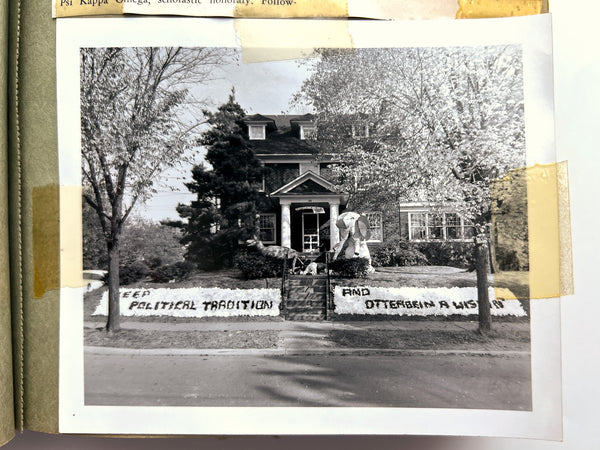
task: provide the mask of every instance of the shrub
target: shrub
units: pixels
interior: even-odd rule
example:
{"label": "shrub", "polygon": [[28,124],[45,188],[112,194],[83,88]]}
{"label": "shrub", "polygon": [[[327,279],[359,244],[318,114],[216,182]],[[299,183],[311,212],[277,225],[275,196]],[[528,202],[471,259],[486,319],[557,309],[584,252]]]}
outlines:
{"label": "shrub", "polygon": [[370,252],[371,253],[372,265],[375,267],[388,267],[394,265],[394,261],[395,249],[391,247],[386,246],[384,247],[380,247]]}
{"label": "shrub", "polygon": [[239,268],[247,279],[278,277],[282,276],[283,264],[282,260],[268,255],[265,255],[255,250],[241,250],[235,255],[234,259],[235,267]]}
{"label": "shrub", "polygon": [[172,280],[181,281],[189,277],[189,276],[195,269],[195,265],[188,261],[182,261],[158,267],[151,271],[150,276],[152,281],[156,283],[166,283]]}
{"label": "shrub", "polygon": [[351,258],[349,259],[338,259],[329,263],[329,269],[333,271],[337,276],[348,278],[366,278],[369,272],[369,262],[367,258]]}
{"label": "shrub", "polygon": [[429,261],[426,255],[417,249],[412,246],[407,244],[406,246],[399,247],[396,254],[394,256],[394,265],[403,266],[412,266],[429,265]]}
{"label": "shrub", "polygon": [[162,258],[158,257],[152,257],[147,260],[147,263],[148,267],[152,270],[154,270],[162,266],[163,266],[163,262]]}
{"label": "shrub", "polygon": [[405,242],[389,242],[384,247],[380,247],[373,251],[371,255],[373,265],[377,267],[402,266],[407,266],[428,265],[429,263],[428,258],[411,243]]}
{"label": "shrub", "polygon": [[529,270],[528,258],[526,252],[519,252],[516,250],[502,246],[497,246],[495,256],[499,270],[512,271]]}
{"label": "shrub", "polygon": [[[133,261],[126,264],[120,265],[119,270],[119,283],[121,286],[125,285],[130,284],[143,279],[148,276],[150,270],[148,266],[145,262],[141,261]],[[104,277],[105,283],[108,279],[108,272]]]}
{"label": "shrub", "polygon": [[449,266],[461,268],[470,268],[474,267],[473,258],[474,242],[441,242],[429,242],[415,243],[417,249],[424,255],[431,265]]}

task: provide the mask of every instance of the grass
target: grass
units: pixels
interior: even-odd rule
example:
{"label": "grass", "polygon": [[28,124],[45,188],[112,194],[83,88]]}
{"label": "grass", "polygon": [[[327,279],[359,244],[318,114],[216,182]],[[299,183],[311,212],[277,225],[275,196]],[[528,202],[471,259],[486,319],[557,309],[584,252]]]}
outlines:
{"label": "grass", "polygon": [[444,350],[511,350],[530,351],[530,339],[528,330],[507,331],[497,327],[486,337],[472,330],[456,331],[433,330],[332,330],[329,334],[329,338],[337,347],[350,348],[395,349]]}
{"label": "grass", "polygon": [[[399,349],[414,350],[445,350],[530,351],[530,342],[528,328],[497,324],[488,336],[479,335],[472,324],[466,324],[459,329],[426,329],[400,330],[388,329],[336,329],[323,332],[323,343],[325,348]],[[115,333],[108,333],[100,329],[85,329],[85,345],[90,346],[142,349],[264,349],[277,348],[280,339],[278,330],[232,330],[186,331],[124,329]]]}
{"label": "grass", "polygon": [[[420,266],[418,267],[387,267],[377,268],[375,273],[370,274],[367,279],[355,279],[332,277],[332,283],[341,284],[348,286],[356,286],[367,285],[373,287],[422,287],[426,288],[443,287],[476,287],[476,273],[454,268],[434,266]],[[490,276],[488,280],[489,285],[492,285],[493,280]]]}
{"label": "grass", "polygon": [[507,288],[519,299],[529,299],[529,271],[508,271],[506,272],[500,272],[494,275],[494,279],[495,287],[500,288]]}
{"label": "grass", "polygon": [[104,330],[94,329],[85,329],[85,346],[94,346],[139,349],[162,349],[166,348],[173,349],[185,348],[206,349],[224,348],[245,349],[251,348],[256,349],[266,349],[276,347],[278,339],[278,332],[273,330],[260,330],[244,331],[240,330],[220,331],[195,331],[133,330],[125,329],[115,333],[108,333]]}

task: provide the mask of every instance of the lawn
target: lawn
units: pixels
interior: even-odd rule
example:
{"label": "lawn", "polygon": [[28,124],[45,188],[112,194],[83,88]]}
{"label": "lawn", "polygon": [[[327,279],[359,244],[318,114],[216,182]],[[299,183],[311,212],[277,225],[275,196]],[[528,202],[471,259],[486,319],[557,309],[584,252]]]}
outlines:
{"label": "lawn", "polygon": [[524,330],[510,331],[503,329],[501,324],[496,324],[492,332],[486,336],[476,333],[472,330],[457,331],[453,330],[376,330],[332,330],[329,334],[329,338],[337,347],[346,348],[401,349],[440,350],[460,350],[525,351],[530,351],[530,334],[528,329]]}
{"label": "lawn", "polygon": [[[511,326],[506,324],[495,324],[490,335],[484,336],[474,332],[474,324],[464,324],[464,328],[443,330],[422,328],[409,330],[384,328],[352,329],[332,329],[323,334],[323,347],[343,349],[349,348],[372,349],[426,350],[530,351],[530,340],[528,328]],[[85,329],[85,345],[89,346],[137,349],[272,349],[282,345],[281,331],[274,329],[252,330],[184,330],[178,331],[168,330],[125,329],[111,335],[100,329]]]}
{"label": "lawn", "polygon": [[[476,276],[475,272],[469,272],[465,270],[451,267],[437,266],[408,266],[406,267],[380,267],[376,268],[376,272],[369,275],[367,279],[353,279],[332,277],[332,283],[347,286],[357,286],[366,285],[374,287],[431,287],[476,287]],[[490,287],[494,281],[491,275],[488,279]]]}
{"label": "lawn", "polygon": [[180,348],[205,349],[231,348],[236,349],[265,349],[277,347],[278,339],[278,330],[240,330],[218,331],[180,331],[125,329],[113,334],[109,334],[102,330],[94,329],[85,329],[85,346],[92,346],[139,349],[176,349]]}

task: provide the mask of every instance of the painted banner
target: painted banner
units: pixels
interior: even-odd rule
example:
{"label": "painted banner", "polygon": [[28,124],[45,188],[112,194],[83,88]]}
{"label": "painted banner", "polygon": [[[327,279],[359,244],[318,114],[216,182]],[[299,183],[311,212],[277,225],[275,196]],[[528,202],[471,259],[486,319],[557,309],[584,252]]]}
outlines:
{"label": "painted banner", "polygon": [[[122,316],[162,316],[185,317],[220,317],[243,316],[278,316],[280,311],[281,294],[279,289],[249,289],[193,288],[170,289],[166,288],[154,289],[148,288],[130,289],[124,288],[120,291],[120,311]],[[107,315],[108,291],[104,293],[93,315]]]}
{"label": "painted banner", "polygon": [[[418,316],[437,315],[443,316],[454,315],[470,315],[478,313],[477,288],[473,287],[467,288],[423,288],[409,287],[395,288],[373,287],[347,287],[335,286],[334,293],[335,313],[340,314],[398,315]],[[495,299],[495,289],[490,287],[489,292],[491,314],[495,316],[526,316],[526,313],[518,300]]]}

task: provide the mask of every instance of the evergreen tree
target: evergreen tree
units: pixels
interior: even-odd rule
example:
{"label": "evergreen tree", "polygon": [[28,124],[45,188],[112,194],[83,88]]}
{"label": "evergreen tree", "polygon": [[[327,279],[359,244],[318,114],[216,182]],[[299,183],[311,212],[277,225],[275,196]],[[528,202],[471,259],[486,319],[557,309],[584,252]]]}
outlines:
{"label": "evergreen tree", "polygon": [[219,107],[216,112],[204,111],[210,128],[203,134],[199,143],[207,148],[206,160],[211,164],[212,169],[208,169],[202,165],[196,165],[192,170],[193,181],[186,184],[187,188],[198,196],[190,205],[178,205],[177,210],[181,218],[188,221],[174,224],[181,227],[183,231],[182,243],[187,245],[186,259],[197,264],[200,269],[210,269],[233,266],[233,259],[241,241],[245,241],[255,234],[257,207],[262,197],[258,190],[264,170],[248,143],[243,120],[246,114],[236,101],[233,91],[227,102]]}

